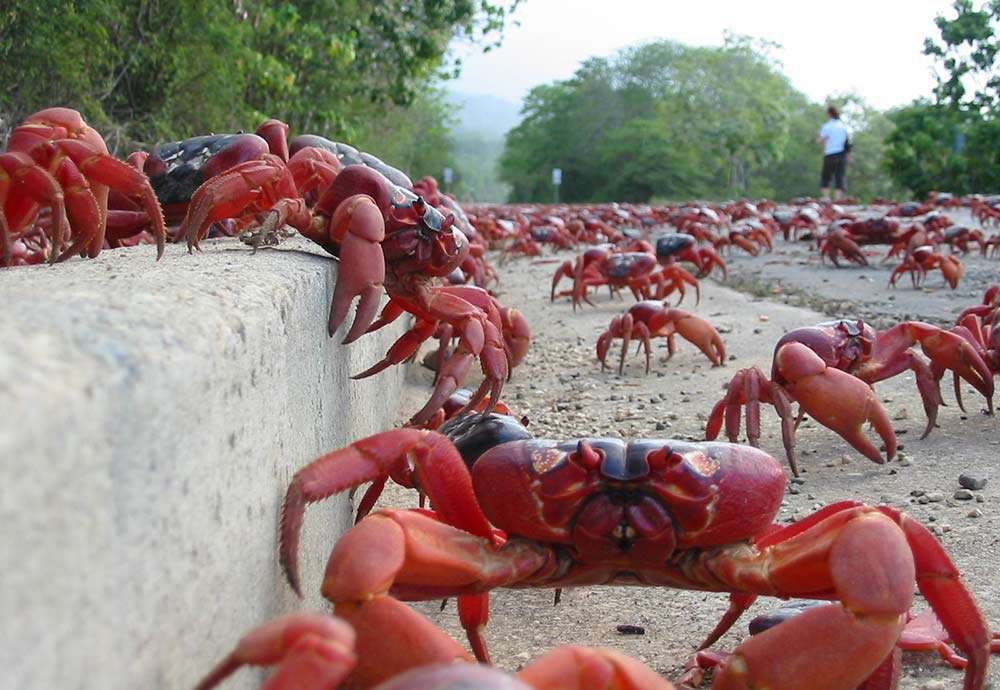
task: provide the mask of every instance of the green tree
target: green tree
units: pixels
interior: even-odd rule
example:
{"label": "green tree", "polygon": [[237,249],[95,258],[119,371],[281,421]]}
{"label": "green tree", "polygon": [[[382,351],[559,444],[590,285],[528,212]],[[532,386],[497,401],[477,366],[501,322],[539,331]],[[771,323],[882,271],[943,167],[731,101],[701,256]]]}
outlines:
{"label": "green tree", "polygon": [[550,170],[556,166],[563,170],[562,198],[568,201],[611,199],[641,200],[689,195],[723,198],[739,195],[775,193],[771,168],[780,164],[786,152],[793,112],[804,102],[770,55],[773,45],[731,35],[721,48],[692,47],[665,40],[625,49],[612,57],[588,59],[571,79],[538,87],[525,100],[521,123],[509,132],[500,164],[501,177],[512,186],[512,200],[551,200]]}
{"label": "green tree", "polygon": [[[352,141],[368,135],[379,122],[384,143],[397,137],[389,127],[400,127],[399,136],[413,136],[411,124],[432,112],[443,117],[444,110],[424,107],[433,93],[430,85],[458,68],[444,57],[452,39],[472,41],[490,47],[500,39],[506,19],[520,0],[386,0],[377,3],[349,0],[21,0],[0,5],[0,121],[7,130],[29,113],[58,104],[76,108],[120,150],[211,132],[253,128],[263,117],[278,117],[290,123],[293,133],[306,132]],[[409,119],[399,115],[399,109],[421,101],[423,110]],[[440,136],[432,131],[426,138],[442,145]],[[428,129],[440,129],[445,120],[439,119]]]}
{"label": "green tree", "polygon": [[931,37],[925,41],[924,53],[937,58],[939,71],[933,102],[921,99],[889,115],[896,127],[886,140],[885,168],[895,182],[921,197],[933,189],[961,193],[992,191],[1000,188],[1000,72],[997,68],[997,58],[1000,53],[1000,0],[988,0],[977,10],[970,0],[956,0],[953,5],[957,15],[951,19],[939,15],[935,21],[940,33],[940,43]]}

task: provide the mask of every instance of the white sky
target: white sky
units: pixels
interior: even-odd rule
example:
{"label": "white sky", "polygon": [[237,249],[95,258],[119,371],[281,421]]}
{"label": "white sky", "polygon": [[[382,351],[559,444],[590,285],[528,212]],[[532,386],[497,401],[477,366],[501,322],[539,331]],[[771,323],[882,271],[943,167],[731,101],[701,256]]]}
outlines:
{"label": "white sky", "polygon": [[463,61],[462,76],[448,85],[461,93],[492,94],[518,103],[531,87],[570,77],[586,57],[610,55],[622,47],[664,38],[691,45],[721,45],[724,30],[776,41],[784,47],[776,52],[794,86],[819,103],[829,94],[854,90],[880,110],[906,103],[919,96],[930,96],[933,85],[932,61],[921,53],[924,38],[940,36],[932,21],[939,13],[953,18],[952,0],[797,0],[525,0],[513,16],[521,25],[508,27],[502,47],[484,54],[465,45],[453,50]]}

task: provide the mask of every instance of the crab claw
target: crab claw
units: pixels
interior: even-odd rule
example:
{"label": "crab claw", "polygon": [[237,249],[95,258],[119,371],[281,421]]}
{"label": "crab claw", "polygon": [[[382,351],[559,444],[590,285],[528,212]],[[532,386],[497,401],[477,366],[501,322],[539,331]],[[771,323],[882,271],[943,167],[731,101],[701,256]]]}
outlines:
{"label": "crab claw", "polygon": [[531,332],[527,320],[519,310],[500,306],[499,310],[501,319],[503,339],[509,362],[510,370],[521,363],[529,350],[531,339]]}
{"label": "crab claw", "polygon": [[611,649],[567,645],[556,648],[544,655],[518,673],[518,678],[524,681],[532,688],[557,688],[567,690],[673,690],[673,686],[653,670],[636,660]]}
{"label": "crab claw", "polygon": [[887,460],[895,457],[896,439],[890,419],[870,386],[854,376],[826,365],[818,355],[806,346],[797,342],[788,342],[780,347],[775,354],[775,369],[783,380],[783,385],[806,413],[813,417],[816,421],[838,433],[856,449],[871,460],[880,464],[884,462],[880,450],[863,434],[862,427],[865,422],[870,422],[884,442]]}
{"label": "crab claw", "polygon": [[699,272],[697,277],[705,277],[709,275],[716,265],[722,272],[724,281],[728,276],[727,266],[724,261],[718,254],[713,247],[705,246],[698,249],[697,251],[701,264],[699,267]]}
{"label": "crab claw", "polygon": [[263,690],[326,690],[337,687],[355,667],[357,660],[354,650],[355,633],[351,626],[341,620],[325,615],[305,613],[296,613],[277,618],[255,629],[240,640],[235,649],[199,682],[194,690],[211,690],[243,665],[266,666],[278,665],[277,669],[262,686]]}
{"label": "crab claw", "polygon": [[328,332],[332,336],[343,322],[354,297],[360,297],[354,322],[343,341],[344,345],[351,343],[363,334],[374,319],[379,306],[385,275],[385,261],[381,246],[385,231],[384,218],[375,201],[366,195],[358,194],[344,200],[337,208],[330,222],[331,234],[342,237],[339,255],[340,267],[329,316]]}
{"label": "crab claw", "polygon": [[960,335],[920,322],[907,322],[894,328],[905,328],[914,341],[919,342],[924,353],[931,359],[932,369],[938,375],[945,370],[954,371],[956,395],[961,406],[958,378],[963,379],[984,396],[987,402],[989,414],[993,413],[993,398],[994,388],[992,370],[974,346]]}

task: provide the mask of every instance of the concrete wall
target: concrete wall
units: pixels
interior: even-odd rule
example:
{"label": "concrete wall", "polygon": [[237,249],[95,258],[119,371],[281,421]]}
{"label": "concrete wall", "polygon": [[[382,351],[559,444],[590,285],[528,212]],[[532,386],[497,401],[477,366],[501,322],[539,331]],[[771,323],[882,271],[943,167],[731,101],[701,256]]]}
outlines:
{"label": "concrete wall", "polygon": [[[189,688],[249,628],[274,615],[298,608],[326,610],[317,590],[335,536],[350,523],[346,498],[307,511],[302,557],[305,602],[299,602],[286,585],[276,561],[276,528],[280,502],[293,471],[319,454],[392,425],[402,379],[400,366],[361,382],[347,378],[378,360],[403,327],[386,328],[345,348],[324,332],[337,264],[300,241],[254,254],[234,241],[208,242],[202,255],[172,245],[158,263],[150,246],[107,252],[92,261],[0,271],[0,536],[2,627],[0,662],[6,687],[33,690],[89,688]],[[258,688],[260,672],[244,672],[227,688]]]}

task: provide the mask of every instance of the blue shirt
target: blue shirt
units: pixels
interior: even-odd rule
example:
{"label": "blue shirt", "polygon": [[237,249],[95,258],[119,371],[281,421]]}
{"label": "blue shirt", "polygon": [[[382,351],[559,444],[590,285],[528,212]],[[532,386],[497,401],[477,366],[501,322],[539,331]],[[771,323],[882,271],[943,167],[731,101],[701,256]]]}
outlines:
{"label": "blue shirt", "polygon": [[848,132],[846,128],[840,120],[831,118],[824,124],[819,133],[819,138],[824,141],[824,155],[831,155],[843,152],[848,138]]}

